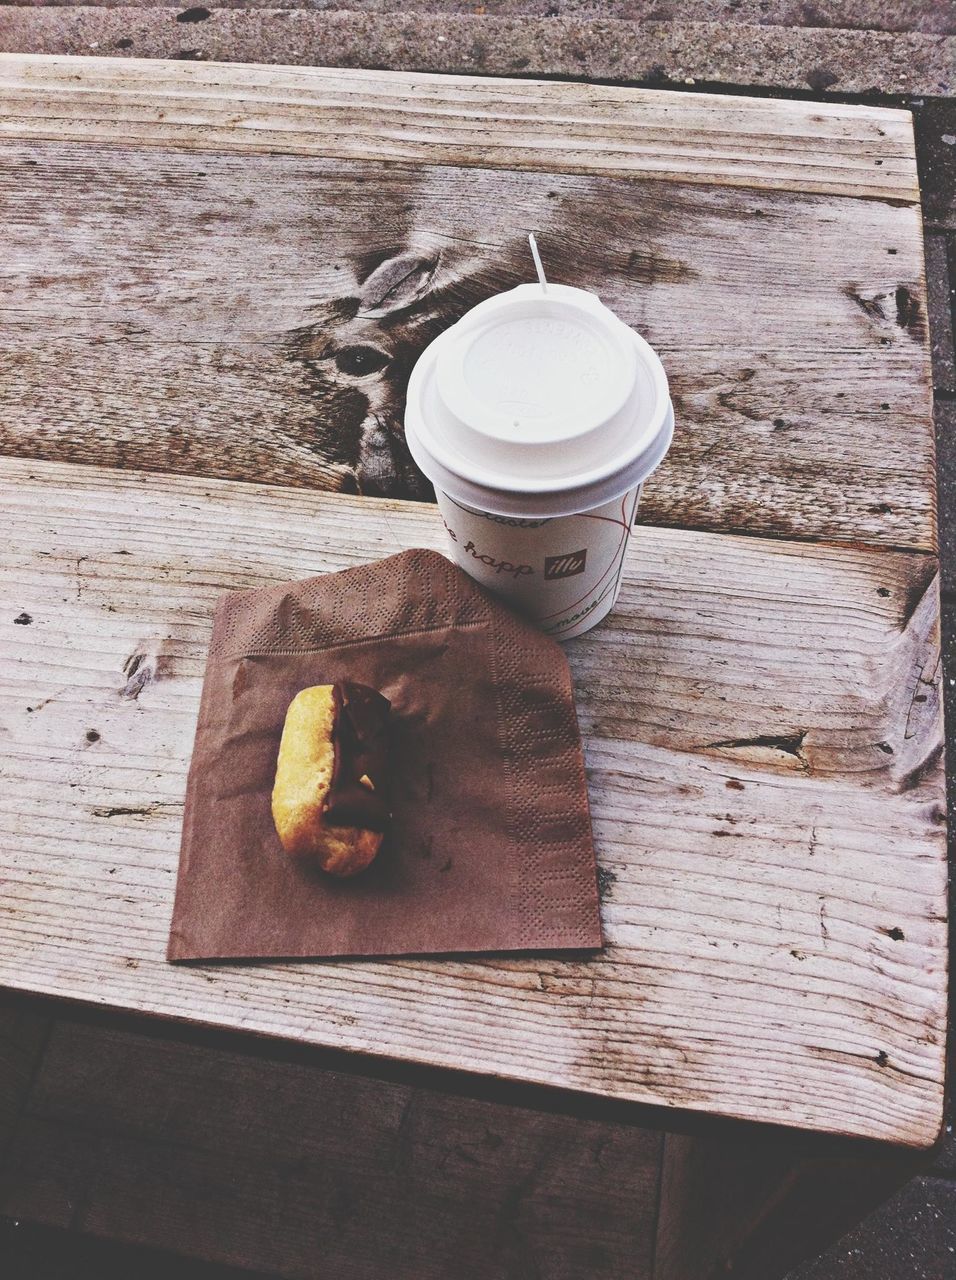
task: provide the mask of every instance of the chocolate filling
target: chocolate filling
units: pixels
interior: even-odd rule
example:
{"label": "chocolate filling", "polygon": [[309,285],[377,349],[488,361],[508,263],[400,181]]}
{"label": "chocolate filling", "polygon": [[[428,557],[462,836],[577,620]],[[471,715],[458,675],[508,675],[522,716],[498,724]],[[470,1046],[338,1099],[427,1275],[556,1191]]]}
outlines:
{"label": "chocolate filling", "polygon": [[343,681],[333,685],[335,715],[333,729],[334,760],[332,777],[324,809],[324,818],[329,825],[353,827],[384,832],[390,818],[386,795],[387,771],[387,727],[390,705],[389,700],[369,686]]}

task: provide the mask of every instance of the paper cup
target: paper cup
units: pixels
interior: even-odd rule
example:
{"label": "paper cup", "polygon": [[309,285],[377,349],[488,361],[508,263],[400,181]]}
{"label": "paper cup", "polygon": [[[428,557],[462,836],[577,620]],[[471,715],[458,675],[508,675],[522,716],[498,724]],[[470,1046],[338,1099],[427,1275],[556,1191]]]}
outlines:
{"label": "paper cup", "polygon": [[478,581],[503,597],[559,639],[583,633],[603,618],[617,598],[628,540],[642,484],[666,454],[673,432],[673,414],[664,370],[654,350],[588,292],[557,285],[525,285],[479,304],[424,351],[409,378],[405,436],[416,463],[434,484],[456,562]]}
{"label": "paper cup", "polygon": [[640,486],[591,511],[553,519],[506,517],[469,508],[438,489],[438,503],[457,563],[479,582],[534,619],[544,631],[564,640],[590,629],[610,611],[619,593],[626,548],[640,494]]}

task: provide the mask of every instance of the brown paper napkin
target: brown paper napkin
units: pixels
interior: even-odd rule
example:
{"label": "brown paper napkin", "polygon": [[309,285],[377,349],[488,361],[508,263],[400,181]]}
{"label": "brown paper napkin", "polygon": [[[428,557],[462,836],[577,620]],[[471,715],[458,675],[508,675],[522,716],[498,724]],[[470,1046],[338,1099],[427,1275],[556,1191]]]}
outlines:
{"label": "brown paper napkin", "polygon": [[[417,549],[371,564],[300,582],[226,596],[216,610],[186,799],[178,881],[168,952],[169,959],[355,956],[601,947],[602,941],[584,770],[568,665],[559,646],[508,611],[438,553]],[[279,739],[288,704],[300,688],[347,678],[379,688],[392,702],[393,826],[370,870],[344,882],[293,863],[282,851],[271,819],[270,802]]]}

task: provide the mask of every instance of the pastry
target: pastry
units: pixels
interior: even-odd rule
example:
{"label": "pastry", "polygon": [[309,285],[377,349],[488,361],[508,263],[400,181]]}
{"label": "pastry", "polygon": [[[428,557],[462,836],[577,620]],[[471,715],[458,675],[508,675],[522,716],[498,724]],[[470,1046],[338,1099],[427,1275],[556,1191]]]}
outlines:
{"label": "pastry", "polygon": [[386,756],[389,701],[376,691],[364,685],[345,681],[302,689],[288,707],[280,744],[272,800],[272,815],[282,847],[291,857],[315,864],[334,876],[347,877],[364,870],[377,855],[390,817],[386,797]]}

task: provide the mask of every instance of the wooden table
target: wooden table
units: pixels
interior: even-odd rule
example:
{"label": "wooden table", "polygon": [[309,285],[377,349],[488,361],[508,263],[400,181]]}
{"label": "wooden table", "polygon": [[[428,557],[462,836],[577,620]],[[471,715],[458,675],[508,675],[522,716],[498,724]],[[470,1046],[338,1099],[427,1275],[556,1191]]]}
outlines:
{"label": "wooden table", "polygon": [[[920,1146],[933,1142],[941,1122],[945,1030],[946,882],[933,442],[919,197],[909,114],[866,107],[402,74],[15,56],[0,58],[0,173],[5,231],[0,436],[4,512],[2,653],[3,813],[0,980],[8,989],[646,1104]],[[538,228],[551,278],[593,288],[660,351],[671,378],[679,429],[670,458],[647,487],[620,605],[607,624],[568,646],[586,749],[608,946],[601,956],[179,967],[164,963],[185,782],[213,604],[220,592],[339,568],[414,545],[442,547],[442,526],[431,505],[356,494],[417,492],[398,435],[402,379],[421,344],[474,300],[528,276],[522,234]]]}

